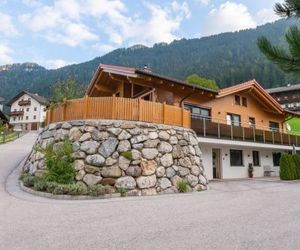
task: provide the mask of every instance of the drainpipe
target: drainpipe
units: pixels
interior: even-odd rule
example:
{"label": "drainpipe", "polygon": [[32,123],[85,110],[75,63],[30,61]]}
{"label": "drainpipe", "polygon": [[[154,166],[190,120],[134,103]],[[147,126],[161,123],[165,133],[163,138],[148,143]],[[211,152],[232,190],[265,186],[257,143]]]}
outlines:
{"label": "drainpipe", "polygon": [[180,102],[180,105],[183,109],[183,104],[184,100],[185,100],[194,94],[195,94],[195,88],[193,85],[193,91],[186,96],[182,98]]}

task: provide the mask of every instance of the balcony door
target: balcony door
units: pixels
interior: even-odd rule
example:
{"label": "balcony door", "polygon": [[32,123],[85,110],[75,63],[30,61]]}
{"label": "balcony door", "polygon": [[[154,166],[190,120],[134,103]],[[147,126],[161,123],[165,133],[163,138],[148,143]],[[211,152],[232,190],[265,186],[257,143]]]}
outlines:
{"label": "balcony door", "polygon": [[221,161],[221,149],[217,148],[213,148],[212,151],[213,174],[213,178],[216,179],[220,179],[222,178]]}

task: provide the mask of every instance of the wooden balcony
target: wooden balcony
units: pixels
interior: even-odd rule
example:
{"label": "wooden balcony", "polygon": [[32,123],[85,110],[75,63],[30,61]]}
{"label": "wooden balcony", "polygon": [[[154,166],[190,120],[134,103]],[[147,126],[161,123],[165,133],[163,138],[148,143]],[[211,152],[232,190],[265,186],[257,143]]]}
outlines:
{"label": "wooden balcony", "polygon": [[9,116],[23,116],[24,115],[24,111],[13,111],[9,113]]}
{"label": "wooden balcony", "polygon": [[170,125],[190,128],[191,124],[191,119],[190,112],[182,108],[165,104],[137,99],[117,97],[89,97],[85,96],[84,98],[65,101],[65,103],[58,105],[47,112],[47,119],[46,117],[47,124],[51,123],[71,120],[94,119],[103,119],[120,120],[139,121]]}
{"label": "wooden balcony", "polygon": [[196,131],[197,135],[200,137],[206,137],[211,138],[233,140],[253,142],[262,143],[282,145],[296,146],[300,146],[300,135],[293,134],[289,134],[281,130],[276,130],[265,127],[250,127],[249,124],[239,124],[239,126],[232,124],[228,125],[225,120],[219,120],[208,118],[193,116],[191,128]]}
{"label": "wooden balcony", "polygon": [[20,106],[24,106],[31,105],[31,101],[29,100],[22,100],[18,102],[19,107]]}

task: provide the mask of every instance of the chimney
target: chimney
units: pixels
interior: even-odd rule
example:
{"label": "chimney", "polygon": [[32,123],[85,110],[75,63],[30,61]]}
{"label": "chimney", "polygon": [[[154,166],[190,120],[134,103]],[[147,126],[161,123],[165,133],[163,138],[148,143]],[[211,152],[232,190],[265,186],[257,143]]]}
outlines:
{"label": "chimney", "polygon": [[147,65],[145,64],[143,68],[144,71],[148,72],[152,72],[151,68]]}

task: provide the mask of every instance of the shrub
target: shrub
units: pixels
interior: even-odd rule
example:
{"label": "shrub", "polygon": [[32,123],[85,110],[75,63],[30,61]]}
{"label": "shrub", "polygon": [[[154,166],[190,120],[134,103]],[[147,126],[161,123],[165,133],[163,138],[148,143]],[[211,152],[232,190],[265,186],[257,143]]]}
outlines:
{"label": "shrub", "polygon": [[110,186],[104,186],[100,184],[92,186],[91,185],[88,189],[88,194],[92,196],[102,196],[106,194],[109,194],[113,191],[112,190]]}
{"label": "shrub", "polygon": [[189,184],[188,184],[187,180],[184,179],[177,182],[177,188],[179,192],[184,193],[188,192],[189,188]]}
{"label": "shrub", "polygon": [[68,194],[71,195],[86,195],[88,191],[87,187],[83,185],[77,183],[75,184],[69,184],[68,187],[69,185],[69,190]]}
{"label": "shrub", "polygon": [[37,177],[31,175],[27,175],[22,177],[23,185],[27,187],[33,187],[35,182],[35,178]]}
{"label": "shrub", "polygon": [[294,161],[296,169],[297,179],[300,179],[300,156],[299,154],[295,154],[293,155],[292,156],[292,157]]}
{"label": "shrub", "polygon": [[127,152],[122,152],[121,155],[122,156],[129,160],[132,160],[132,152],[130,151],[125,151]]}
{"label": "shrub", "polygon": [[39,179],[35,179],[33,187],[34,190],[39,191],[47,191],[47,186],[48,184],[46,180],[45,179],[41,179],[41,178]]}
{"label": "shrub", "polygon": [[297,179],[297,174],[296,165],[292,155],[285,153],[281,155],[280,162],[280,178],[283,180],[293,180]]}
{"label": "shrub", "polygon": [[45,179],[50,182],[56,182],[62,184],[70,184],[74,182],[75,176],[75,170],[73,167],[73,162],[74,160],[71,155],[73,150],[71,144],[67,139],[60,144],[54,147],[54,144],[49,144],[43,152],[45,155],[45,162],[47,166],[48,170],[45,174]]}
{"label": "shrub", "polygon": [[127,194],[127,192],[125,188],[123,187],[116,187],[116,190],[119,194],[120,192],[121,197],[125,197]]}

